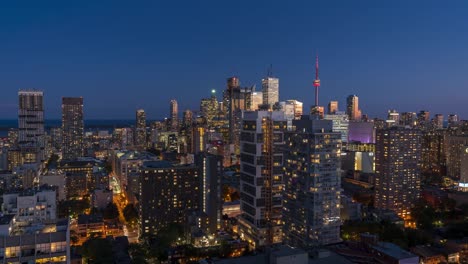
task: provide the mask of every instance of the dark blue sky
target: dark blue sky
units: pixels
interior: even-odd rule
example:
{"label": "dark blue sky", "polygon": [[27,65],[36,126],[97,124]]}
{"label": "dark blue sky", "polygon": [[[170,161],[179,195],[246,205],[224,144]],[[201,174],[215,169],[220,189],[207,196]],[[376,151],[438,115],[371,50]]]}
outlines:
{"label": "dark blue sky", "polygon": [[344,110],[344,98],[351,93],[360,96],[362,112],[383,117],[389,108],[405,111],[431,110],[431,115],[438,113],[458,113],[463,118],[468,118],[467,100],[468,42],[468,2],[460,0],[446,1],[305,1],[119,1],[7,1],[0,3],[0,118],[15,118],[17,114],[17,91],[21,88],[37,88],[45,91],[46,118],[60,118],[60,101],[62,96],[84,96],[86,118],[134,118],[134,110],[144,107],[150,120],[168,115],[170,98],[177,98],[181,110],[198,108],[199,99],[210,94],[210,89],[224,90],[226,77],[238,75],[243,85],[257,84],[258,88],[269,64],[273,64],[273,74],[280,78],[280,99],[299,99],[308,107],[313,101],[314,56],[317,50],[320,56],[321,101],[324,106],[331,99],[340,100],[340,108]]}

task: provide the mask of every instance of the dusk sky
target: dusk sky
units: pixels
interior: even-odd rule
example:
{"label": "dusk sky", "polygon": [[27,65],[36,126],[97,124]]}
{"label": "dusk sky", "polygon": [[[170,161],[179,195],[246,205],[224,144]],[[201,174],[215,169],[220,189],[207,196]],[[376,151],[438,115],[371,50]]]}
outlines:
{"label": "dusk sky", "polygon": [[186,109],[198,110],[200,98],[209,96],[211,89],[216,89],[220,100],[228,77],[238,76],[245,87],[256,84],[258,91],[269,64],[273,64],[273,76],[280,78],[280,100],[297,99],[304,102],[307,109],[313,102],[313,87],[315,55],[319,52],[321,85],[320,97],[321,105],[326,105],[329,100],[340,100],[340,110],[344,110],[345,97],[351,94],[359,95],[362,112],[374,116],[384,117],[388,109],[396,109],[401,112],[426,109],[433,113],[455,113],[468,120],[468,77],[468,1],[447,1],[251,1],[35,1],[3,1],[0,6],[0,119],[13,119],[17,117],[17,91],[23,88],[35,88],[45,91],[46,119],[61,118],[61,96],[84,96],[85,119],[115,119],[134,118],[136,108],[146,109],[148,119],[158,119],[168,115],[170,99],[178,99],[180,112]]}

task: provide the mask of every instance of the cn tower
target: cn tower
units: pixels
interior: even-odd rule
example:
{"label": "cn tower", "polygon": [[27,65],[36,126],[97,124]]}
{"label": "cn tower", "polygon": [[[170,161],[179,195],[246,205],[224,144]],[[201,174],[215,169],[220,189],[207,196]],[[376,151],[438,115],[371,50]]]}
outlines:
{"label": "cn tower", "polygon": [[319,106],[319,89],[320,85],[319,72],[319,59],[317,54],[316,59],[315,69],[316,71],[315,76],[315,80],[313,81],[313,85],[315,88],[315,106]]}

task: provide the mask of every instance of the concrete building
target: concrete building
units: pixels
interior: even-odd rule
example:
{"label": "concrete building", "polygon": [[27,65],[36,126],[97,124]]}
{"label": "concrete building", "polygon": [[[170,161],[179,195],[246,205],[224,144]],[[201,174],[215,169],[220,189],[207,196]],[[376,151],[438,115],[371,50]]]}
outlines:
{"label": "concrete building", "polygon": [[136,111],[136,116],[135,137],[135,145],[137,148],[142,150],[146,148],[147,144],[146,129],[146,114],[144,110],[140,109]]}
{"label": "concrete building", "polygon": [[74,98],[70,97],[62,97],[62,102],[62,159],[67,160],[72,160],[84,156],[84,127],[83,98],[81,97]]}
{"label": "concrete building", "polygon": [[135,194],[139,194],[139,171],[144,162],[149,161],[155,161],[160,158],[151,153],[144,151],[124,151],[122,152],[116,152],[114,155],[114,159],[113,170],[119,181],[121,188]]}
{"label": "concrete building", "polygon": [[207,215],[208,219],[208,232],[213,235],[216,231],[221,229],[222,194],[221,193],[221,180],[223,173],[223,156],[217,156],[205,153],[200,154],[195,156],[195,163],[200,170],[201,182],[201,204],[200,208],[203,213]]}
{"label": "concrete building", "polygon": [[47,221],[56,219],[56,212],[57,208],[56,197],[56,191],[50,188],[44,186],[38,189],[28,189],[21,192],[9,193],[3,194],[3,203],[2,210],[4,214],[14,214],[17,222],[26,223],[34,223]]}
{"label": "concrete building", "polygon": [[21,187],[25,189],[31,188],[34,187],[34,183],[38,180],[41,168],[39,163],[27,163],[21,165],[14,168],[13,169],[13,174],[17,175],[21,181],[22,185]]}
{"label": "concrete building", "polygon": [[285,239],[289,245],[306,249],[340,242],[340,194],[341,184],[340,175],[341,135],[333,130],[332,120],[317,120],[310,116],[303,116],[301,120],[294,120],[295,131],[287,133],[285,165],[285,197],[283,209],[283,215]]}
{"label": "concrete building", "polygon": [[139,212],[140,236],[156,234],[163,228],[172,223],[185,224],[187,217],[187,213],[191,211],[199,211],[201,198],[200,183],[201,180],[199,167],[192,165],[185,165],[177,166],[165,161],[150,161],[144,163],[140,171],[140,185],[138,210]]}
{"label": "concrete building", "polygon": [[0,218],[0,263],[64,263],[70,263],[70,232],[68,219],[50,222],[44,222],[26,227],[22,228],[14,228],[14,218],[10,215],[5,215]]}
{"label": "concrete building", "polygon": [[375,201],[375,206],[378,208],[392,210],[396,212],[399,216],[405,219],[409,217],[411,208],[419,197],[420,187],[421,137],[422,135],[419,129],[413,129],[398,127],[393,127],[386,129],[378,130],[377,134],[375,160],[376,164]]}
{"label": "concrete building", "polygon": [[19,130],[18,137],[18,144],[21,154],[24,158],[24,162],[40,162],[45,160],[45,142],[44,119],[44,113],[43,92],[35,90],[20,90],[18,94],[19,98],[18,126]]}
{"label": "concrete building", "polygon": [[39,183],[42,187],[42,185],[46,185],[52,187],[56,187],[57,193],[57,197],[58,201],[62,201],[66,199],[66,186],[65,173],[59,170],[48,170],[47,174],[41,175],[39,177]]}
{"label": "concrete building", "polygon": [[283,204],[282,199],[284,166],[282,147],[284,144],[284,134],[287,130],[287,122],[282,111],[255,111],[253,112],[246,112],[242,123],[241,140],[241,179],[240,183],[241,187],[241,206],[242,214],[239,220],[239,230],[241,237],[249,242],[252,248],[262,247],[282,242],[282,226],[281,217]]}

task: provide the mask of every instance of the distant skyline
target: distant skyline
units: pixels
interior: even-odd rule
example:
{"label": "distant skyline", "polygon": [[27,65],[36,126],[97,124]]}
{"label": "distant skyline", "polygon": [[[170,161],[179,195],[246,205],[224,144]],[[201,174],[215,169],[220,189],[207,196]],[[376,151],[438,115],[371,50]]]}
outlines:
{"label": "distant skyline", "polygon": [[338,100],[340,110],[345,111],[345,98],[352,93],[357,95],[363,113],[373,117],[384,117],[390,108],[401,112],[427,110],[433,115],[455,113],[463,119],[468,119],[468,110],[465,106],[468,99],[467,85],[468,37],[466,33],[468,2],[457,0],[447,2],[433,1],[347,1],[294,1],[294,5],[283,1],[142,1],[134,2],[105,0],[101,1],[25,1],[0,3],[0,10],[0,119],[16,119],[18,112],[18,90],[33,88],[44,91],[45,119],[59,119],[61,115],[61,97],[84,97],[84,119],[134,119],[136,110],[141,108],[146,111],[148,119],[160,119],[168,116],[170,99],[178,100],[180,114],[186,109],[197,110],[201,99],[210,95],[214,88],[220,101],[228,77],[238,76],[243,86],[255,85],[261,91],[261,79],[266,75],[269,65],[273,64],[273,76],[279,78],[280,100],[295,99],[304,102],[305,113],[314,100],[314,67],[316,53],[320,58],[320,104],[326,107],[330,100]]}

